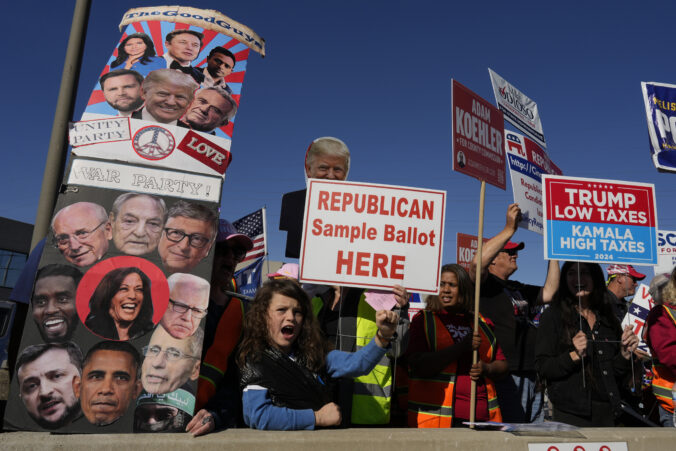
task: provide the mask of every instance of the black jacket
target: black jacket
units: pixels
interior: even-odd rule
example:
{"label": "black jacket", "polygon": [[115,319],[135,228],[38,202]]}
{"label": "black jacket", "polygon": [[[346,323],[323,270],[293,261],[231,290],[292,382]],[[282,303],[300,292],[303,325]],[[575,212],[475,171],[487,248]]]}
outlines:
{"label": "black jacket", "polygon": [[606,400],[617,410],[620,400],[617,379],[630,369],[630,362],[622,357],[619,343],[621,332],[613,318],[603,318],[597,311],[594,329],[590,330],[586,321],[582,320],[582,329],[588,337],[593,335],[594,339],[588,339],[587,355],[584,360],[588,363],[585,367],[586,387],[583,386],[581,361],[574,362],[570,356],[570,352],[575,350],[570,339],[565,344],[561,338],[567,335],[562,318],[562,313],[558,305],[553,305],[543,313],[537,333],[537,340],[535,350],[535,366],[542,380],[546,381],[549,397],[554,406],[561,411],[581,416],[591,416],[591,399]]}

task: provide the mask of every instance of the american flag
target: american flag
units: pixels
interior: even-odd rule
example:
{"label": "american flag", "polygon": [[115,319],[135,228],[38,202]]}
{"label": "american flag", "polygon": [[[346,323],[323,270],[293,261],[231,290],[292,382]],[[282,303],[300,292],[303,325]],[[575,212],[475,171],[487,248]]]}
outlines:
{"label": "american flag", "polygon": [[232,223],[238,232],[247,235],[253,242],[254,247],[246,255],[242,261],[245,261],[261,257],[267,254],[267,249],[265,233],[265,208],[263,208],[237,220]]}

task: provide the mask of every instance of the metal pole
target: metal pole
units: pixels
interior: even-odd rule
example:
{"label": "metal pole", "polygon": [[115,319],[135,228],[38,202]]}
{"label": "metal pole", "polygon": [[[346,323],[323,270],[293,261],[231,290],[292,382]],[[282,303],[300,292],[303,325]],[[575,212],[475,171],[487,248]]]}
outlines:
{"label": "metal pole", "polygon": [[47,235],[54,205],[63,174],[67,155],[69,122],[72,118],[83,51],[91,0],[76,0],[74,12],[57,103],[44,173],[31,244],[31,251],[40,240]]}

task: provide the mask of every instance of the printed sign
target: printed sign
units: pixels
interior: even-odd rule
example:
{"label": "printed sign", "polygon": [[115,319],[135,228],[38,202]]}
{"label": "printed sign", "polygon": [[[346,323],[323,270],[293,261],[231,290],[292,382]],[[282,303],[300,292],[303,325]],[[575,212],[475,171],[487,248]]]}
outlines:
{"label": "printed sign", "polygon": [[651,82],[641,82],[650,141],[653,164],[658,170],[676,172],[676,85]]}
{"label": "printed sign", "polygon": [[236,281],[236,285],[239,293],[253,298],[261,284],[263,272],[262,262],[263,264],[263,257],[257,259],[252,263],[236,271],[233,277]]}
{"label": "printed sign", "polygon": [[[457,233],[456,243],[457,257],[457,263],[462,266],[465,270],[469,272],[475,254],[478,247],[478,240],[477,236],[461,233]],[[485,237],[483,241],[484,245],[488,241]]]}
{"label": "printed sign", "polygon": [[[84,121],[71,124],[70,141],[73,146],[72,153],[77,156],[118,161],[134,164],[151,165],[157,167],[183,170],[210,175],[217,175],[223,177],[232,158],[229,150],[232,141],[219,139],[211,135],[207,135],[185,128],[161,124],[149,125],[147,121],[120,118],[113,120],[109,119]],[[102,123],[123,122],[128,128],[125,134],[122,130],[94,133],[86,131],[88,126]],[[121,139],[107,139],[107,133],[115,133]],[[100,140],[95,139],[100,136]]]}
{"label": "printed sign", "polygon": [[443,237],[446,191],[373,184],[310,179],[306,198],[300,261],[300,280],[308,283],[390,289],[395,284],[403,285],[410,291],[429,293],[438,293],[439,273],[442,261]]}
{"label": "printed sign", "polygon": [[657,264],[657,220],[654,185],[642,183],[543,175],[543,201],[545,205],[544,225],[545,259],[555,259],[604,263],[619,263],[645,265]]}
{"label": "printed sign", "polygon": [[[121,25],[124,29],[120,40],[110,54],[91,95],[80,123],[76,124],[71,131],[71,142],[77,155],[139,163],[155,161],[158,166],[208,173],[211,169],[222,175],[227,167],[235,118],[241,100],[242,88],[250,50],[265,55],[265,41],[250,29],[216,11],[174,6],[134,8],[125,14]],[[188,138],[183,148],[194,146],[217,150],[203,158],[198,150],[192,163],[173,149]],[[121,131],[123,119],[129,121],[127,133]],[[222,163],[218,163],[218,154],[223,154]]]}
{"label": "printed sign", "polygon": [[505,155],[503,142],[504,122],[502,112],[487,101],[456,81],[452,80],[453,141],[452,145],[453,153],[453,170],[457,171],[484,181],[504,190],[506,186],[505,175]]}
{"label": "printed sign", "polygon": [[31,292],[22,294],[30,300],[4,418],[4,429],[65,433],[183,432],[202,402],[198,402],[197,392],[209,294],[223,177],[230,161],[231,137],[250,50],[264,54],[264,41],[248,28],[213,10],[165,6],[133,9],[123,16],[123,35],[109,55],[80,122],[70,125],[70,140],[75,154],[58,198]]}
{"label": "printed sign", "polygon": [[131,131],[128,118],[112,118],[110,119],[102,119],[78,122],[69,124],[70,128],[69,133],[69,139],[71,146],[75,147],[94,144],[122,141],[127,141],[131,139]]}
{"label": "printed sign", "polygon": [[626,442],[573,442],[549,443],[528,443],[528,451],[628,451],[628,447]]}
{"label": "printed sign", "polygon": [[68,184],[72,184],[113,189],[118,190],[142,192],[150,194],[174,196],[191,199],[216,202],[220,202],[222,179],[194,174],[135,166],[130,166],[112,162],[74,158],[68,178]]}
{"label": "printed sign", "polygon": [[[126,168],[106,162],[75,160],[65,192],[59,194],[46,245],[41,257],[20,347],[16,377],[12,381],[5,421],[6,428],[68,432],[177,432],[184,429],[194,412],[186,407],[172,412],[177,424],[169,422],[157,428],[151,411],[168,398],[180,397],[187,406],[194,406],[200,360],[181,360],[180,368],[154,364],[163,359],[157,355],[170,346],[187,355],[200,355],[204,331],[199,318],[187,316],[171,300],[180,301],[184,306],[206,312],[213,255],[214,223],[218,217],[218,203],[182,199],[178,193],[156,195],[135,188],[125,193],[126,182],[110,190],[104,182],[88,185],[73,182],[85,169],[84,164],[91,163],[90,173],[98,171],[113,180],[117,171],[120,182],[134,179],[136,170],[145,175],[163,171]],[[116,398],[106,397],[105,409],[95,389],[97,378],[86,376],[97,370],[102,377],[121,377]],[[54,388],[50,372],[63,371],[62,384],[52,392],[42,392],[41,383]],[[220,194],[220,178],[214,177],[216,193]],[[193,180],[206,179],[192,173]],[[184,192],[194,189],[184,185]]]}
{"label": "printed sign", "polygon": [[542,234],[543,232],[543,213],[541,179],[542,173],[561,175],[561,171],[549,158],[542,148],[529,138],[508,130],[505,134],[505,145],[512,183],[514,202],[518,203],[522,213],[522,219],[518,226]]}
{"label": "printed sign", "polygon": [[658,250],[658,264],[654,267],[655,275],[663,273],[671,273],[676,265],[676,231],[658,230],[658,240],[657,244]]}
{"label": "printed sign", "polygon": [[622,328],[628,325],[632,326],[634,334],[639,338],[639,349],[650,354],[649,348],[643,339],[643,333],[646,320],[648,315],[654,304],[652,297],[649,292],[649,285],[641,284],[636,288],[636,292],[629,306],[626,314],[622,321]]}
{"label": "printed sign", "polygon": [[496,73],[489,68],[489,73],[497,105],[503,113],[506,120],[533,139],[542,147],[546,147],[541,121],[536,103]]}

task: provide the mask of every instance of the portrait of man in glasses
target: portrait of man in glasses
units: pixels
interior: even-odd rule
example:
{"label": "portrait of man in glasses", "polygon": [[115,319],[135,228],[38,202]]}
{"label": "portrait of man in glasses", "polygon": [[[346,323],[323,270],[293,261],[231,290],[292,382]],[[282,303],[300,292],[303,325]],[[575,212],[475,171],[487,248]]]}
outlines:
{"label": "portrait of man in glasses", "polygon": [[143,348],[142,381],[143,388],[147,393],[158,394],[173,392],[190,381],[196,381],[199,377],[201,349],[203,338],[203,331],[198,327],[193,335],[181,340],[173,337],[159,324],[153,333],[148,345]]}
{"label": "portrait of man in glasses", "polygon": [[206,315],[209,299],[210,285],[206,280],[191,274],[174,273],[167,280],[170,292],[169,304],[160,322],[161,326],[175,339],[184,339],[194,334],[200,325],[202,319]]}
{"label": "portrait of man in glasses", "polygon": [[100,205],[89,202],[77,202],[62,208],[53,217],[51,226],[54,237],[53,244],[61,253],[68,262],[80,267],[90,266],[99,260],[108,251],[109,241],[112,237],[111,227],[106,210]]}
{"label": "portrait of man in glasses", "polygon": [[168,217],[159,241],[158,250],[164,269],[169,273],[190,273],[200,261],[208,255],[216,235],[218,224],[218,219],[216,213],[205,206],[180,200],[171,207],[168,212]]}
{"label": "portrait of man in glasses", "polygon": [[112,206],[109,218],[111,224],[113,243],[118,250],[128,255],[141,256],[153,252],[157,248],[165,221],[166,207],[163,200],[152,195],[132,193],[126,193],[117,197]]}

